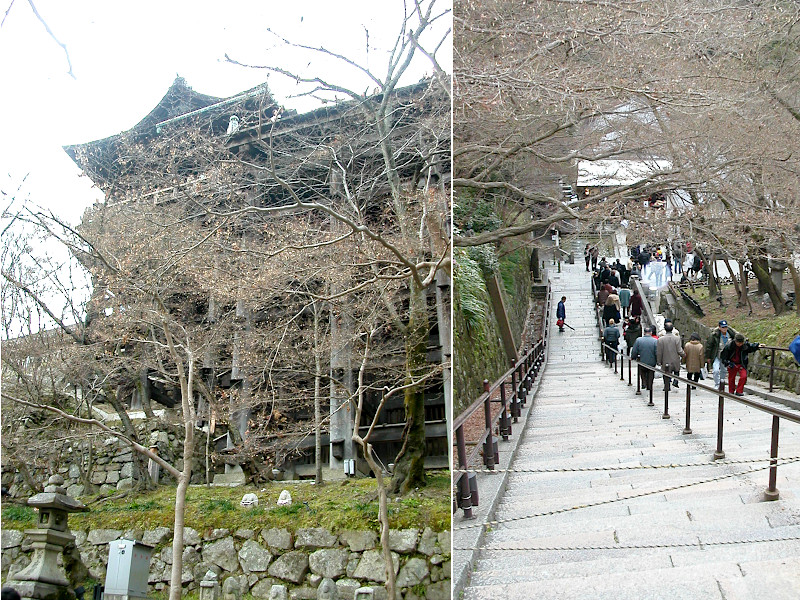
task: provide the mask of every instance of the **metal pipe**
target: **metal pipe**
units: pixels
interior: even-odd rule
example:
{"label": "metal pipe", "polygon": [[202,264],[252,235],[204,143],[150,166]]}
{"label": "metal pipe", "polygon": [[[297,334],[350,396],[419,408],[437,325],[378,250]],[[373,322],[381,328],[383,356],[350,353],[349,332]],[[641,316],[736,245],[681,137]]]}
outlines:
{"label": "metal pipe", "polygon": [[764,495],[766,500],[777,500],[779,497],[779,493],[776,487],[777,475],[778,438],[779,436],[779,422],[780,420],[778,416],[773,416],[772,427],[772,434],[770,456],[771,456],[769,474],[769,483]]}
{"label": "metal pipe", "polygon": [[713,455],[715,460],[725,458],[725,453],[722,449],[723,445],[724,406],[724,397],[722,394],[724,391],[724,381],[720,381],[719,388],[719,392],[721,392],[718,399],[718,416],[717,439],[717,448]]}
{"label": "metal pipe", "polygon": [[484,402],[484,407],[485,425],[487,432],[486,440],[484,443],[484,463],[488,470],[494,470],[495,464],[494,447],[493,442],[492,429],[491,398],[489,392],[490,388],[490,384],[488,380],[484,380],[483,385],[486,396]]}
{"label": "metal pipe", "polygon": [[[474,519],[472,508],[472,501],[468,473],[463,473],[460,480],[461,496],[461,507],[464,512],[464,519]],[[460,469],[468,469],[467,461],[466,448],[463,427],[458,427],[456,431],[457,451]]]}
{"label": "metal pipe", "polygon": [[773,390],[774,371],[775,363],[775,349],[772,349],[771,352],[770,370],[769,379],[769,391],[772,392]]}
{"label": "metal pipe", "polygon": [[665,381],[664,398],[664,412],[662,415],[662,419],[669,419],[671,418],[668,411],[669,403],[670,380]]}
{"label": "metal pipe", "polygon": [[687,435],[692,433],[690,426],[691,395],[692,386],[687,384],[686,391],[685,426],[682,433]]}
{"label": "metal pipe", "polygon": [[509,441],[510,425],[506,408],[507,406],[506,397],[505,382],[503,382],[500,387],[501,409],[501,419],[500,423],[501,425],[500,432],[504,441]]}

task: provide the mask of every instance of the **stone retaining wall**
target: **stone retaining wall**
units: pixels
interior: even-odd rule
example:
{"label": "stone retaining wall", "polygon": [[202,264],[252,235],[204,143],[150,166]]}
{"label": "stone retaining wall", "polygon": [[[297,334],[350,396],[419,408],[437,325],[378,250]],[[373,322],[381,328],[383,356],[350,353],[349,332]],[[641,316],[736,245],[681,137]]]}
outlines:
{"label": "stone retaining wall", "polygon": [[[107,436],[95,441],[88,476],[92,490],[88,489],[82,477],[82,469],[86,469],[88,459],[84,454],[86,444],[68,440],[55,447],[52,454],[53,460],[57,461],[55,472],[64,478],[68,496],[76,497],[92,493],[108,494],[132,488],[134,468],[132,450],[129,444],[113,436]],[[156,447],[160,456],[173,465],[182,457],[181,440],[177,440],[175,434],[162,431],[148,433],[143,430],[139,433],[144,443],[148,443],[151,448]],[[27,497],[31,491],[24,485],[22,476],[9,466],[2,472],[2,483],[9,491],[10,497]],[[195,464],[193,468],[192,483],[204,483],[205,466],[200,456],[195,456]],[[174,479],[161,469],[159,483],[175,485]],[[33,475],[36,479],[38,474],[35,469],[31,469]],[[47,478],[39,475],[40,480]]]}
{"label": "stone retaining wall", "polygon": [[[272,585],[279,584],[290,588],[290,598],[299,600],[316,598],[316,590],[323,578],[335,579],[339,598],[350,599],[357,588],[368,585],[375,587],[375,599],[386,600],[384,561],[376,531],[346,531],[336,535],[323,528],[300,529],[294,534],[286,529],[239,530],[215,529],[202,534],[187,526],[183,556],[183,592],[198,592],[200,582],[208,570],[215,571],[222,586],[229,577],[236,577],[242,594],[249,594],[256,598],[268,598]],[[450,598],[451,562],[450,531],[437,533],[429,528],[394,530],[389,533],[398,587],[404,600],[446,600]],[[89,570],[89,577],[101,583],[105,581],[109,542],[120,538],[135,539],[156,547],[150,563],[150,592],[164,591],[168,586],[172,562],[172,531],[164,526],[151,531],[111,530],[73,531],[82,562]],[[31,550],[20,531],[2,530],[2,573],[4,581],[29,563]]]}

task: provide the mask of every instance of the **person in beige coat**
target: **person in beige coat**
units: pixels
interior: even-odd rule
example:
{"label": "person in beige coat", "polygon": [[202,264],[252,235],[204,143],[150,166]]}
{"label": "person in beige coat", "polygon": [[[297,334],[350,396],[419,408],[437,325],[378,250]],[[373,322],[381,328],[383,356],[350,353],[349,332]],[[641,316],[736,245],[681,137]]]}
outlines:
{"label": "person in beige coat", "polygon": [[[657,345],[657,363],[666,374],[664,378],[665,389],[669,391],[671,378],[668,374],[678,375],[680,372],[681,358],[685,356],[684,350],[681,346],[681,342],[680,338],[671,334],[673,328],[671,323],[664,324],[666,332],[664,336],[658,338]],[[674,386],[678,388],[678,381],[674,380]]]}
{"label": "person in beige coat", "polygon": [[696,382],[700,380],[701,370],[704,364],[704,346],[700,341],[700,337],[698,333],[692,333],[690,341],[686,343],[684,347],[687,378]]}

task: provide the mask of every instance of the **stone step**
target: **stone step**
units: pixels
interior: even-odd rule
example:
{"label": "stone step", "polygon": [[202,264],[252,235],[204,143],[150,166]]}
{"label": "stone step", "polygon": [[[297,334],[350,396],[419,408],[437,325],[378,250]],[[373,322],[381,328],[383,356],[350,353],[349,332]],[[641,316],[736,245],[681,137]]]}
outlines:
{"label": "stone step", "polygon": [[[742,573],[755,573],[757,569],[767,566],[780,574],[783,566],[784,576],[791,576],[791,571],[786,572],[786,567],[796,567],[798,559],[797,545],[794,541],[734,544],[730,546],[706,546],[702,549],[654,549],[640,550],[635,554],[623,555],[623,550],[610,551],[613,556],[570,562],[557,562],[540,564],[533,568],[524,564],[530,553],[522,552],[509,553],[503,557],[495,556],[478,561],[479,571],[471,578],[470,587],[477,588],[538,581],[551,582],[556,586],[560,580],[634,572],[657,571],[664,573],[670,580],[678,577],[680,572],[670,573],[673,568],[703,566],[710,572],[719,572],[723,565],[732,564],[740,565]],[[742,590],[739,585],[730,590]],[[749,596],[733,596],[745,598]]]}

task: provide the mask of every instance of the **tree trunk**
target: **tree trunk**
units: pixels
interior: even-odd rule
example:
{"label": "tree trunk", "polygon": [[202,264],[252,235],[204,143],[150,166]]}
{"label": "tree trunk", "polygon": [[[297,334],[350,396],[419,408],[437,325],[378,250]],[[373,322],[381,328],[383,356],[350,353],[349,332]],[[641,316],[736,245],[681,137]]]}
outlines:
{"label": "tree trunk", "polygon": [[416,282],[412,281],[410,287],[410,301],[409,320],[406,336],[406,385],[410,386],[404,390],[404,397],[406,424],[403,433],[403,445],[396,459],[392,483],[392,492],[405,494],[416,487],[425,485],[424,461],[425,457],[425,429],[424,384],[408,385],[414,380],[422,376],[426,370],[426,355],[429,326],[428,322],[426,292],[418,287]]}
{"label": "tree trunk", "polygon": [[750,313],[752,313],[752,307],[749,300],[748,293],[748,273],[741,262],[739,265],[739,270],[741,285],[739,300],[739,306],[746,306],[750,307]]}
{"label": "tree trunk", "polygon": [[717,297],[720,293],[720,289],[713,273],[713,266],[699,248],[695,248],[695,252],[699,255],[704,264],[704,269],[708,275],[709,297],[713,299]]}
{"label": "tree trunk", "polygon": [[752,260],[753,269],[755,274],[759,281],[760,287],[763,286],[769,296],[774,308],[775,315],[780,315],[787,309],[780,294],[777,290],[770,276],[769,268],[765,259],[761,258]]}
{"label": "tree trunk", "polygon": [[151,405],[148,385],[147,371],[143,370],[140,374],[138,381],[136,383],[136,388],[141,401],[143,410],[149,421],[152,423],[156,423],[156,418]]}
{"label": "tree trunk", "polygon": [[[139,443],[138,435],[118,395],[122,392],[122,388],[118,388],[116,393],[112,390],[107,390],[106,394],[106,398],[116,411],[120,417],[124,432],[133,441]],[[134,472],[133,475],[137,482],[136,486],[141,489],[152,489],[152,485],[148,476],[147,465],[143,456],[137,453],[132,453],[132,459]]]}
{"label": "tree trunk", "polygon": [[800,273],[795,267],[793,261],[790,256],[790,260],[788,262],[788,268],[790,272],[792,278],[794,290],[795,297],[794,298],[794,306],[796,311],[800,314]]}
{"label": "tree trunk", "polygon": [[366,461],[375,475],[379,501],[379,510],[378,517],[380,525],[380,541],[386,569],[386,589],[388,598],[396,598],[396,580],[389,539],[389,524],[387,487],[384,482],[382,469],[375,459],[372,446],[358,435],[358,429],[359,423],[355,423],[356,431],[353,438],[359,445]]}
{"label": "tree trunk", "polygon": [[322,425],[321,402],[322,365],[320,343],[321,345],[320,332],[320,321],[318,307],[316,301],[312,301],[314,320],[314,353],[315,367],[314,390],[314,413],[315,435],[315,482],[317,486],[323,485],[321,432]]}
{"label": "tree trunk", "polygon": [[[740,287],[739,283],[734,275],[730,262],[728,258],[723,258],[723,261],[725,264],[735,289],[738,300],[737,303],[737,307],[740,307],[744,305],[742,297],[741,287]],[[745,281],[741,277],[741,271],[742,267],[740,262],[740,277],[742,280],[743,285]]]}
{"label": "tree trunk", "polygon": [[189,457],[189,459],[184,458],[183,465],[183,470],[179,478],[176,492],[174,526],[174,534],[172,547],[173,561],[171,569],[169,600],[182,600],[182,556],[184,544],[184,528],[186,496],[191,476],[191,455],[193,444],[193,429],[187,427],[187,433],[184,442],[184,457]]}

